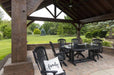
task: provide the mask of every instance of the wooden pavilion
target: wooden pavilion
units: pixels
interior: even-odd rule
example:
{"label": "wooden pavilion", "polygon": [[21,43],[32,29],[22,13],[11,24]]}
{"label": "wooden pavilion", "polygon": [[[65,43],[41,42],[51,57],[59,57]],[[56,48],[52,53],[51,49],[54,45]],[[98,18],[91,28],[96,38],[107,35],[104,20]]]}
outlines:
{"label": "wooden pavilion", "polygon": [[[29,58],[29,60],[28,61],[27,54],[27,26],[36,20],[40,21],[44,21],[59,22],[72,23],[78,31],[77,34],[80,35],[80,30],[83,25],[87,23],[96,22],[101,21],[110,20],[114,19],[114,0],[0,0],[0,3],[3,9],[11,16],[12,20],[12,64],[9,65],[4,68],[4,75],[34,75],[34,71],[33,68],[32,63]],[[53,17],[54,18],[39,17],[31,16],[29,15],[36,11],[45,7],[48,10]],[[57,18],[61,13],[61,11],[58,15],[56,12],[56,8],[58,8],[63,12],[67,14],[68,16],[72,18],[72,20],[57,19]],[[54,4],[55,8],[54,10],[55,12],[53,15],[51,12],[47,7],[48,5],[52,5],[50,4]],[[27,25],[27,20],[32,20],[28,23]],[[79,24],[76,27],[75,23]],[[80,38],[80,36],[77,37]]]}

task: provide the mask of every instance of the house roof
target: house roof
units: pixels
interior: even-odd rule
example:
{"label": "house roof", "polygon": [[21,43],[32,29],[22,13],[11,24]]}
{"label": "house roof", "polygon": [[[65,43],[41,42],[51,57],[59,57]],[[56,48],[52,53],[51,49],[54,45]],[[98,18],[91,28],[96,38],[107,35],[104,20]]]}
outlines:
{"label": "house roof", "polygon": [[[61,10],[74,20],[80,23],[86,23],[95,22],[107,20],[110,20],[114,19],[114,0],[44,0],[37,9],[38,10],[43,8],[49,5],[54,4]],[[11,15],[11,0],[0,0],[1,5],[6,12],[10,15]]]}

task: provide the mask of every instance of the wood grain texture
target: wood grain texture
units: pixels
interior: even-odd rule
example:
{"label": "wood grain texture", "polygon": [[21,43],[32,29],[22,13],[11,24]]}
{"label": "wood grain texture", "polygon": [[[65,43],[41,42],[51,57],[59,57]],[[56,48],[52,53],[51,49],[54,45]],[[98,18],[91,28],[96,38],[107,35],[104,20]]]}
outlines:
{"label": "wood grain texture", "polygon": [[29,15],[35,11],[38,7],[44,0],[27,0],[27,15]]}
{"label": "wood grain texture", "polygon": [[80,19],[80,23],[89,23],[101,21],[111,20],[114,19],[114,13],[108,13],[110,14],[100,15],[102,16],[93,17],[81,20]]}
{"label": "wood grain texture", "polygon": [[3,3],[7,2],[8,1],[10,0],[0,0],[0,4]]}
{"label": "wood grain texture", "polygon": [[42,21],[47,21],[54,22],[58,22],[71,23],[76,23],[78,22],[74,20],[70,20],[60,19],[56,19],[52,18],[40,17],[38,17],[30,16],[26,18],[29,20]]}
{"label": "wood grain texture", "polygon": [[26,29],[27,25],[27,13],[26,8],[27,10],[26,4],[26,0],[12,0],[12,63],[21,62],[22,62],[26,61],[27,57],[27,27]]}

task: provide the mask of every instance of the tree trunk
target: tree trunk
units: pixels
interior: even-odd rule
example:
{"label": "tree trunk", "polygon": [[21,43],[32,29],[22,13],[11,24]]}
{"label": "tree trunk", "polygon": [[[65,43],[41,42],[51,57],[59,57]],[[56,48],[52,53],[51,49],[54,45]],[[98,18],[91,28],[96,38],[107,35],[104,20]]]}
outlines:
{"label": "tree trunk", "polygon": [[80,36],[80,32],[81,28],[78,28],[77,31],[77,39],[81,40],[80,41],[79,43],[81,44],[82,42],[82,40]]}
{"label": "tree trunk", "polygon": [[77,32],[77,39],[81,40],[80,41],[81,44],[82,42],[82,40],[80,36],[80,31],[82,27],[81,27],[79,23],[77,26],[73,23],[72,24],[75,28]]}
{"label": "tree trunk", "polygon": [[79,23],[77,26],[77,39],[81,40],[80,41],[79,43],[81,44],[82,42],[82,40],[80,36],[81,34],[80,35],[81,27]]}
{"label": "tree trunk", "polygon": [[78,28],[77,31],[77,38],[80,39],[80,28]]}
{"label": "tree trunk", "polygon": [[112,38],[112,29],[111,27],[109,34],[109,38]]}

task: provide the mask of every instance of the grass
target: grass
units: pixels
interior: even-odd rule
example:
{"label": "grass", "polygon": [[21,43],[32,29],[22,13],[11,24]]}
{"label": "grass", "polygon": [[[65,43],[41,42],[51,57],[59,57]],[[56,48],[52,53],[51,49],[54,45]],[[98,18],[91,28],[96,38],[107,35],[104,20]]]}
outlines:
{"label": "grass", "polygon": [[[28,40],[28,44],[38,44],[45,43],[49,43],[49,41],[52,41],[53,43],[57,43],[57,40],[61,38],[67,39],[66,40],[66,42],[71,42],[71,39],[74,38],[75,38],[75,36],[73,37],[61,37],[57,35],[49,36],[51,35],[44,36],[40,36],[36,35],[32,36],[33,35],[28,35],[27,42]],[[83,35],[82,37],[84,37]]]}
{"label": "grass", "polygon": [[7,39],[5,40],[0,40],[0,60],[1,60],[6,56],[11,53],[11,39]]}
{"label": "grass", "polygon": [[[63,38],[66,39],[67,42],[71,42],[71,39],[74,38],[75,38],[75,36],[73,37],[61,37],[57,35],[49,36],[51,35],[44,36],[32,35],[28,35],[27,38],[28,44],[38,44],[45,43],[49,43],[49,41],[52,41],[53,43],[57,43],[57,41],[59,38]],[[1,60],[6,56],[11,53],[11,39],[3,39],[5,40],[0,40],[0,60]],[[82,36],[80,37],[84,38],[86,37]]]}

